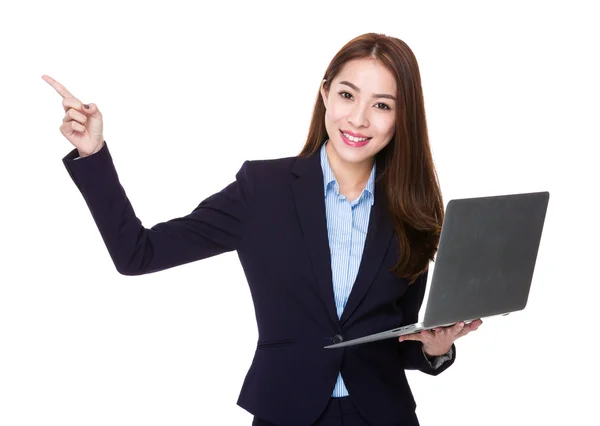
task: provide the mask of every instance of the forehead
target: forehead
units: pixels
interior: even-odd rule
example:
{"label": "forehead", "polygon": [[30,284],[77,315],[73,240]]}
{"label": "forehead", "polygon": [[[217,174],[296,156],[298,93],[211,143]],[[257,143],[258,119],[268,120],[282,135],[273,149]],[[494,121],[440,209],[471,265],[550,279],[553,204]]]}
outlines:
{"label": "forehead", "polygon": [[361,95],[363,92],[378,93],[385,93],[396,94],[396,81],[392,73],[378,60],[367,58],[362,59],[356,59],[346,62],[339,73],[331,83],[338,84],[342,81],[347,81],[354,84],[361,90]]}

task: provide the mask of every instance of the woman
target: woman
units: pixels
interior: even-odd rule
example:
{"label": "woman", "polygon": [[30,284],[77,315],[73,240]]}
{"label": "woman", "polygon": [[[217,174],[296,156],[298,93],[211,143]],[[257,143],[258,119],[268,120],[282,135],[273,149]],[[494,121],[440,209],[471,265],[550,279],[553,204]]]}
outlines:
{"label": "woman", "polygon": [[418,425],[414,401],[404,371],[411,368],[436,376],[456,360],[454,341],[479,327],[481,320],[408,336],[337,349],[324,349],[329,344],[416,322],[424,294],[429,262],[436,252],[444,210],[429,145],[419,71],[415,57],[407,45],[396,38],[371,33],[354,38],[340,50],[329,65],[320,86],[306,144],[297,157],[244,162],[233,183],[201,202],[189,215],[158,224],[148,230],[141,225],[120,183],[103,133],[102,116],[96,104],[84,105],[53,78],[42,77],[62,95],[66,113],[60,131],[76,147],[62,160],[89,207],[118,272],[125,275],[138,275],[159,271],[236,249],[253,295],[259,338],[254,358],[241,390],[238,404],[254,415],[254,425]]}

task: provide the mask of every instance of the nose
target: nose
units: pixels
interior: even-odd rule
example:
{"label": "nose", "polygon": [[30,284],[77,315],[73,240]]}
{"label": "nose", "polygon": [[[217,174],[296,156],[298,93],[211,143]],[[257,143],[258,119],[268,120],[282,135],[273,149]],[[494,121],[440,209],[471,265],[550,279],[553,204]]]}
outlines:
{"label": "nose", "polygon": [[362,105],[357,102],[352,108],[348,116],[348,122],[356,128],[361,127],[368,127],[369,122],[366,109],[369,108],[365,105]]}

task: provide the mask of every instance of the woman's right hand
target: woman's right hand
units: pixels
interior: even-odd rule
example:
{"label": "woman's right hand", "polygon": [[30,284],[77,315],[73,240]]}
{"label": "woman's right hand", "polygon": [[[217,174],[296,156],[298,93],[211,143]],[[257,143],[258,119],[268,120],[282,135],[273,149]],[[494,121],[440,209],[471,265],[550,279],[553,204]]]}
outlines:
{"label": "woman's right hand", "polygon": [[43,74],[42,78],[54,88],[63,98],[63,106],[65,113],[60,131],[78,151],[80,157],[86,157],[99,151],[104,146],[102,114],[94,103],[88,104],[89,108],[85,108],[83,103],[72,95],[65,87],[49,76]]}

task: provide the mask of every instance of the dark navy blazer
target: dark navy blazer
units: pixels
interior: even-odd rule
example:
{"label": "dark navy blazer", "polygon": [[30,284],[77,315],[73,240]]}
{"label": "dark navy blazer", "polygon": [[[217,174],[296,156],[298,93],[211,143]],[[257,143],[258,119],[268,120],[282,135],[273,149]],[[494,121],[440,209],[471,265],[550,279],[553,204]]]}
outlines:
{"label": "dark navy blazer", "polygon": [[135,213],[118,178],[107,143],[96,154],[74,161],[78,154],[76,148],[63,158],[64,165],[85,199],[118,272],[124,275],[140,275],[158,271],[230,251],[236,250],[247,279],[254,304],[259,336],[254,358],[239,395],[238,405],[260,418],[282,426],[304,426],[312,424],[325,408],[331,396],[339,370],[358,410],[370,422],[377,425],[396,424],[413,413],[416,407],[405,373],[405,369],[416,369],[435,376],[453,364],[457,353],[453,344],[453,358],[435,369],[424,356],[421,343],[414,341],[399,342],[394,338],[345,348],[325,349],[325,345],[417,322],[425,290],[426,272],[409,287],[407,279],[398,279],[390,270],[400,255],[390,218],[381,203],[383,190],[377,182],[364,250],[358,274],[342,316],[338,320],[334,299],[323,187],[323,176],[318,152],[307,158],[294,157],[244,162],[233,183],[201,202],[189,215],[158,224],[149,229],[144,228]]}

